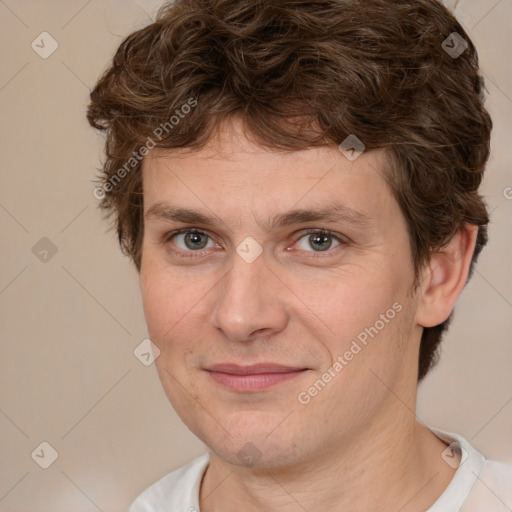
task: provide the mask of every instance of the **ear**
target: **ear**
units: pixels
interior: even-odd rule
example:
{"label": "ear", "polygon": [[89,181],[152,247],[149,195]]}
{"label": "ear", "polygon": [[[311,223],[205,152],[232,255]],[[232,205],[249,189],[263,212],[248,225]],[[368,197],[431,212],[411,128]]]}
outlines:
{"label": "ear", "polygon": [[467,281],[468,273],[476,242],[478,231],[478,225],[465,224],[451,239],[448,243],[432,255],[430,262],[426,266],[421,278],[419,303],[416,315],[416,323],[423,327],[432,327],[438,325],[447,319],[453,308]]}

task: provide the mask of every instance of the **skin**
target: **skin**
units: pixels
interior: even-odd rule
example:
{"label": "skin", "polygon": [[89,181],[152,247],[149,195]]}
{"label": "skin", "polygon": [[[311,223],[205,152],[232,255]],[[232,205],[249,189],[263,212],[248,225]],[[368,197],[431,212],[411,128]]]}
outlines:
{"label": "skin", "polygon": [[[427,509],[446,488],[455,471],[440,458],[446,445],[415,419],[419,343],[423,327],[438,325],[448,317],[466,281],[477,229],[467,224],[423,269],[418,289],[413,290],[414,272],[405,220],[384,179],[386,160],[383,151],[366,152],[352,163],[334,146],[285,153],[266,149],[247,138],[240,120],[223,123],[208,145],[200,150],[153,151],[143,164],[144,210],[146,214],[157,203],[190,208],[214,217],[213,226],[170,220],[157,215],[145,215],[140,281],[145,315],[151,339],[161,352],[155,363],[166,394],[183,421],[211,450],[211,460],[200,487],[201,512],[238,511],[242,502],[246,511],[343,511],[350,510],[415,512]],[[221,362],[244,364],[271,362],[308,369],[298,377],[261,392],[235,392],[216,382],[204,367]],[[293,209],[316,209],[330,202],[340,203],[368,216],[364,226],[342,221],[310,221],[271,229],[269,219]],[[306,404],[300,403],[298,394],[308,390],[351,346],[356,337],[397,303],[403,308]],[[235,251],[248,236],[254,238],[264,251],[250,264]],[[199,251],[185,244],[185,234],[173,236],[175,230],[194,227],[206,233],[199,241],[207,245]],[[310,239],[307,229],[332,231],[324,252]],[[253,454],[252,463],[240,456],[240,449]]]}

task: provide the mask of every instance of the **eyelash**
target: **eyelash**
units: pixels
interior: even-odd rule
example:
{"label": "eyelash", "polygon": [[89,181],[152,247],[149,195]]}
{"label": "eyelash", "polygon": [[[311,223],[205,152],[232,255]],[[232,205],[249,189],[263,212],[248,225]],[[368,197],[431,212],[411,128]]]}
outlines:
{"label": "eyelash", "polygon": [[[325,252],[330,255],[334,250],[343,246],[347,246],[350,242],[348,238],[339,236],[329,230],[321,229],[306,229],[294,243],[296,243],[304,237],[311,234],[318,234],[330,236],[335,240],[339,242],[340,245],[332,249],[329,249],[325,251],[306,251],[308,258],[322,258],[321,254]],[[182,229],[174,231],[165,235],[164,240],[164,244],[170,242],[172,238],[180,234],[189,233],[203,235],[211,239],[212,239],[209,234],[196,228],[182,228]],[[188,258],[192,257],[192,258],[200,256],[204,257],[205,250],[191,251],[176,250],[172,249],[170,250],[181,257]]]}

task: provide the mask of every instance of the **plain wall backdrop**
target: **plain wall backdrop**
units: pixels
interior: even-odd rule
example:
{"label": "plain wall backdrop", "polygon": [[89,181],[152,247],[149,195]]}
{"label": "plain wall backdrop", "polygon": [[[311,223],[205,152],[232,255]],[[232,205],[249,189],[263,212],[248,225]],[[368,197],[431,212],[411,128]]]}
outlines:
{"label": "plain wall backdrop", "polygon": [[[86,123],[85,113],[89,92],[125,35],[149,22],[160,3],[153,0],[56,0],[50,1],[0,0],[1,66],[0,70],[1,152],[0,220],[2,232],[2,261],[0,273],[1,342],[0,373],[0,512],[122,512],[147,485],[207,450],[180,421],[163,394],[153,365],[145,366],[134,356],[134,350],[147,337],[136,271],[119,251],[113,232],[108,232],[93,194],[93,180],[99,168],[103,141]],[[418,417],[428,425],[462,434],[490,458],[512,461],[512,270],[512,172],[512,68],[510,52],[512,45],[512,0],[454,0],[449,2],[478,48],[489,96],[486,103],[494,121],[492,152],[483,189],[491,212],[490,242],[481,255],[473,277],[457,303],[455,318],[443,345],[441,363],[420,387]]]}

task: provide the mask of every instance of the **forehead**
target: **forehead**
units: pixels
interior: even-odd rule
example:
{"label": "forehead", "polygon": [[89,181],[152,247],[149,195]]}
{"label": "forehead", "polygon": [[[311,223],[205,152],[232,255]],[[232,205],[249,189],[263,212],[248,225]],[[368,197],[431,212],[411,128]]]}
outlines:
{"label": "forehead", "polygon": [[143,161],[144,210],[146,217],[157,214],[161,217],[165,216],[164,210],[188,207],[193,208],[205,217],[230,216],[240,219],[250,216],[268,224],[286,223],[285,213],[301,211],[306,215],[311,209],[335,212],[350,220],[366,221],[371,220],[378,221],[387,212],[393,204],[392,195],[384,178],[387,160],[383,150],[366,152],[353,161],[346,158],[335,145],[287,152],[265,148],[247,138],[241,125],[234,123],[219,129],[215,137],[202,149],[155,150]]}

